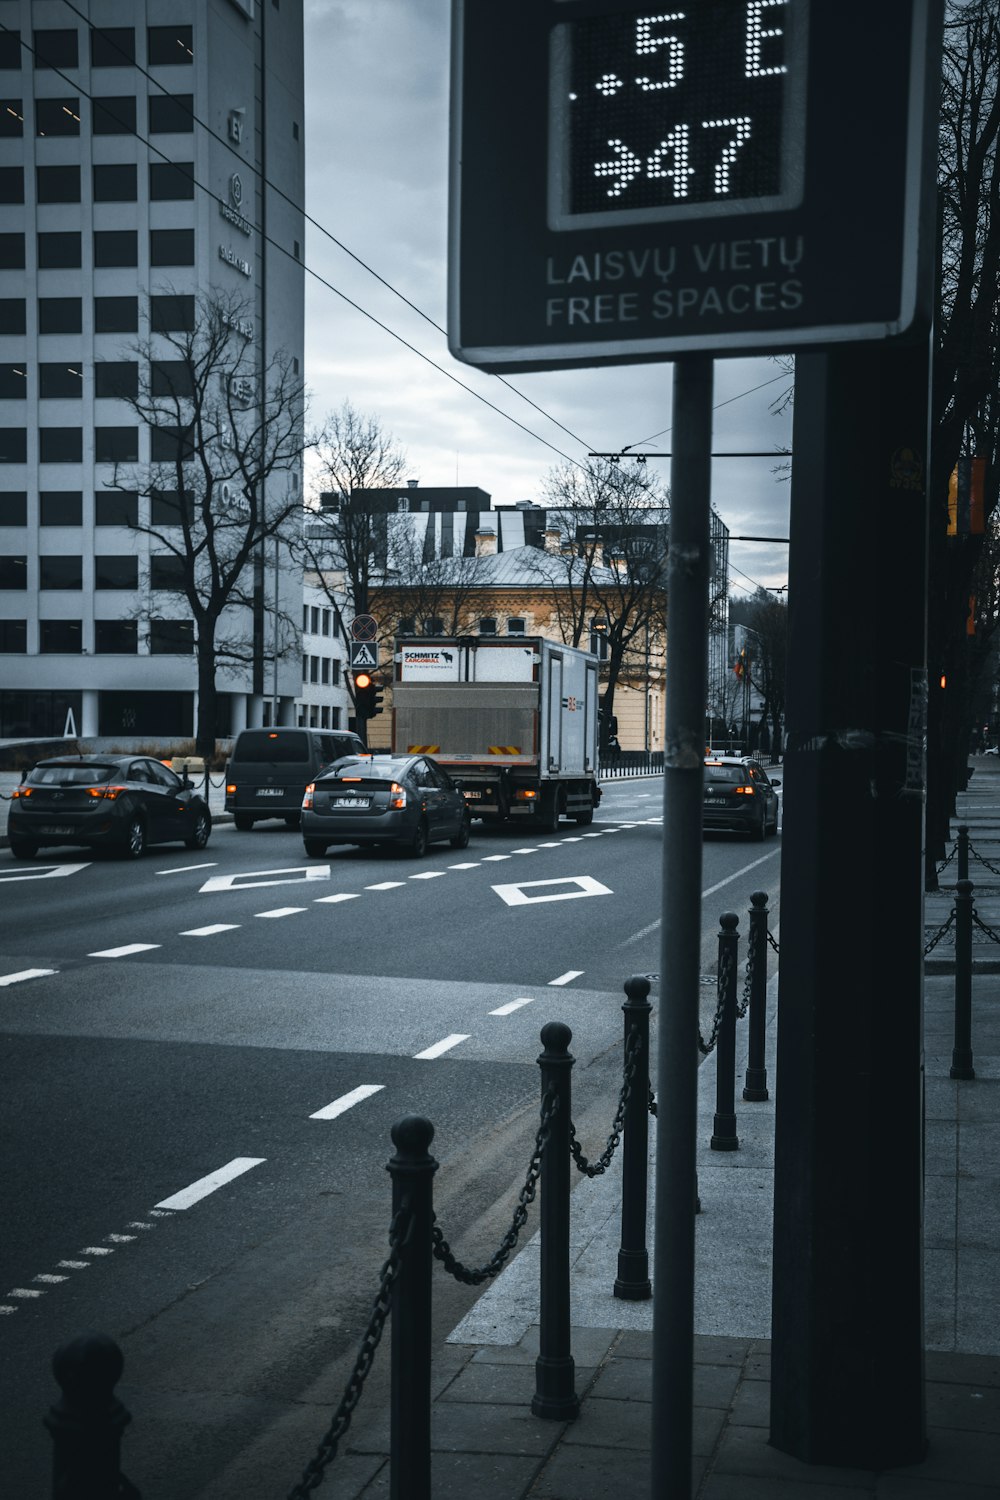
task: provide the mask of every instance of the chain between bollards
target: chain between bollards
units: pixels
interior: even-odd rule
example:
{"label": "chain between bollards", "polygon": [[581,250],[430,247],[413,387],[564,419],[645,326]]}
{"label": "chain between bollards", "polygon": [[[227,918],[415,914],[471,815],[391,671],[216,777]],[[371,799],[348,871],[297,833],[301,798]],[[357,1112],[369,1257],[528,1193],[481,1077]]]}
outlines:
{"label": "chain between bollards", "polygon": [[431,1500],[430,1431],[431,1407],[430,1351],[431,1347],[433,1180],[438,1164],[428,1151],[435,1131],[429,1119],[411,1114],[398,1121],[390,1131],[396,1151],[386,1166],[392,1181],[392,1206],[394,1219],[407,1203],[411,1217],[411,1228],[392,1291],[391,1335],[390,1456],[390,1500]]}
{"label": "chain between bollards", "polygon": [[633,976],[623,985],[627,999],[622,1005],[626,1055],[634,1032],[638,1034],[638,1042],[633,1053],[635,1068],[626,1104],[623,1130],[624,1144],[622,1179],[621,1242],[618,1257],[618,1274],[614,1284],[614,1295],[623,1300],[644,1300],[652,1296],[646,1235],[648,1170],[649,1071],[650,981],[645,976]]}
{"label": "chain between bollards", "polygon": [[974,910],[973,883],[967,879],[958,879],[956,888],[955,909],[955,1000],[954,1043],[950,1076],[953,1080],[975,1080],[971,1036],[972,975],[972,934]]}
{"label": "chain between bollards", "polygon": [[748,1065],[746,1070],[743,1097],[747,1102],[762,1102],[769,1100],[765,1052],[767,972],[768,900],[766,892],[758,891],[751,894],[748,940],[750,968],[749,1035]]}
{"label": "chain between bollards", "polygon": [[540,1031],[544,1050],[539,1056],[542,1099],[551,1091],[557,1101],[542,1155],[540,1205],[540,1315],[539,1354],[536,1360],[536,1387],[531,1409],[536,1416],[560,1420],[573,1419],[579,1414],[579,1401],[574,1388],[575,1370],[571,1347],[570,1314],[570,1249],[569,1212],[571,1159],[570,1146],[570,1125],[572,1117],[571,1075],[574,1059],[568,1050],[573,1032],[562,1022],[549,1022]]}
{"label": "chain between bollards", "polygon": [[721,915],[718,942],[718,981],[720,996],[721,1017],[717,1045],[717,1101],[710,1147],[718,1151],[734,1151],[740,1146],[736,1131],[735,1096],[735,1058],[738,948],[739,943],[738,916],[732,912]]}

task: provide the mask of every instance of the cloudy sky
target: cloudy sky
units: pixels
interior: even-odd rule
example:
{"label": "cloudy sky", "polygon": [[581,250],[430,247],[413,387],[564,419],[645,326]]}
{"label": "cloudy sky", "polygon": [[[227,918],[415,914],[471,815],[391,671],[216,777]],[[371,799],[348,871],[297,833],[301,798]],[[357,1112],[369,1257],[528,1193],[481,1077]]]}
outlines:
{"label": "cloudy sky", "polygon": [[[349,400],[361,411],[376,415],[408,455],[408,475],[427,485],[479,485],[498,504],[539,498],[548,469],[565,458],[585,461],[588,450],[616,451],[629,446],[669,449],[671,366],[665,363],[510,376],[508,381],[541,409],[536,410],[498,380],[452,359],[441,331],[446,324],[450,0],[305,0],[307,211],[323,227],[306,229],[307,315],[306,371],[316,417]],[[715,451],[771,450],[790,445],[790,419],[768,409],[789,384],[774,362],[736,358],[715,362]],[[716,461],[713,465],[713,504],[733,535],[788,536],[788,484],[772,473],[776,459]],[[730,551],[733,593],[787,581],[787,547],[732,541]]]}

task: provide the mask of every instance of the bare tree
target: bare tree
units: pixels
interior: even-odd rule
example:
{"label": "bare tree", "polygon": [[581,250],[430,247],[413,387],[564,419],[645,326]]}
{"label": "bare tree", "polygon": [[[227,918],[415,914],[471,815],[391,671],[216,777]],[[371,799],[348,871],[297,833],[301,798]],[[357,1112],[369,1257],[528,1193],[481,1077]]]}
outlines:
{"label": "bare tree", "polygon": [[[196,740],[199,755],[215,754],[219,667],[249,664],[263,658],[263,616],[271,613],[271,651],[278,655],[297,648],[297,622],[275,599],[266,599],[262,581],[265,549],[287,547],[296,536],[301,508],[301,465],[304,448],[305,392],[290,357],[277,353],[264,364],[254,343],[246,306],[238,297],[212,293],[197,299],[192,328],[181,331],[152,327],[151,337],[133,346],[140,367],[136,390],[121,390],[119,397],[150,432],[150,461],[144,464],[115,464],[113,486],[146,498],[134,529],[150,538],[151,586],[173,588],[185,598],[193,623],[198,685]],[[171,621],[162,622],[169,641]],[[178,632],[177,649],[187,649]]]}
{"label": "bare tree", "polygon": [[[756,728],[756,737],[759,743],[762,726],[766,725],[770,748],[776,749],[780,746],[781,728],[785,712],[785,688],[787,653],[787,607],[784,598],[778,598],[767,589],[760,588],[748,599],[731,601],[730,616],[733,623],[744,627],[752,637],[747,646],[744,663],[750,685],[759,695],[761,702],[761,725]],[[758,744],[749,748],[763,748]]]}

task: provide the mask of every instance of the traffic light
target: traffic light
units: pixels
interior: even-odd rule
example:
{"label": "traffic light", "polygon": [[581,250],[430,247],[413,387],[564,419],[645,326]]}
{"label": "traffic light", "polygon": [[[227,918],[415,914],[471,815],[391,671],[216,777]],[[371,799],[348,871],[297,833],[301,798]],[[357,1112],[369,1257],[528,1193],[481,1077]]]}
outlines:
{"label": "traffic light", "polygon": [[373,683],[372,687],[373,695],[372,718],[383,711],[383,685],[380,683]]}
{"label": "traffic light", "polygon": [[370,672],[356,672],[354,676],[354,688],[355,710],[357,718],[366,720],[372,717],[379,711],[376,705],[376,690]]}

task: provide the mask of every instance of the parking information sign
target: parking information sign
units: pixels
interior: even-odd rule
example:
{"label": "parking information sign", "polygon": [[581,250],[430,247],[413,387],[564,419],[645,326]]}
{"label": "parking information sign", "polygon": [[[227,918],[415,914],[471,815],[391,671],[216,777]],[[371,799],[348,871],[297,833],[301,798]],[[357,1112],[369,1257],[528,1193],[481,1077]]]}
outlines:
{"label": "parking information sign", "polygon": [[941,0],[670,0],[660,9],[622,0],[454,0],[451,193],[450,336],[453,354],[488,369],[533,369],[663,357],[681,351],[745,353],[901,335],[929,318],[933,241],[933,131]]}

